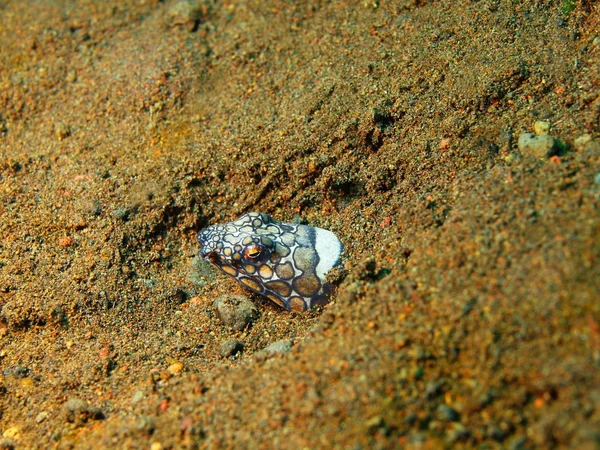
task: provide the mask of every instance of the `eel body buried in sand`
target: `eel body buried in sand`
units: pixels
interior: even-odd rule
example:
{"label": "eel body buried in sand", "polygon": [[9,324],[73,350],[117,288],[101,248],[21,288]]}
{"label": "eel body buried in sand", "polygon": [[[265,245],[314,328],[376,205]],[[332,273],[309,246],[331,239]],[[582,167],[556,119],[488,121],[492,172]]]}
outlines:
{"label": "eel body buried in sand", "polygon": [[253,212],[244,215],[235,221],[221,225],[213,225],[201,231],[197,238],[201,246],[199,255],[216,265],[225,273],[233,277],[246,288],[265,296],[280,306],[290,311],[303,312],[315,305],[327,303],[333,287],[325,281],[326,272],[340,264],[343,245],[334,233],[325,229],[297,224],[280,223],[264,213]]}

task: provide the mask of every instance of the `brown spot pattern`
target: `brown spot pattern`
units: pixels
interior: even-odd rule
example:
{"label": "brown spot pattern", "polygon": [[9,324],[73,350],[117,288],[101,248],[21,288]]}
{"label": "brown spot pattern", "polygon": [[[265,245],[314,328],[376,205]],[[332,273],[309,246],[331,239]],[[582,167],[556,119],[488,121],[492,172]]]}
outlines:
{"label": "brown spot pattern", "polygon": [[275,268],[275,272],[279,278],[284,280],[288,280],[292,279],[295,275],[295,271],[291,263],[290,262],[286,262],[286,263],[276,265]]}
{"label": "brown spot pattern", "polygon": [[303,272],[309,271],[314,269],[318,263],[318,259],[316,251],[312,248],[308,247],[298,247],[294,252],[293,257],[297,267]]}
{"label": "brown spot pattern", "polygon": [[267,297],[268,298],[279,306],[283,308],[286,308],[286,306],[284,302],[278,297],[277,296],[272,294],[268,294]]}
{"label": "brown spot pattern", "polygon": [[262,292],[263,288],[261,284],[250,278],[245,277],[241,277],[237,279],[243,284],[251,289],[255,291]]}
{"label": "brown spot pattern", "polygon": [[221,266],[222,271],[231,276],[236,277],[238,276],[238,271],[234,268],[232,266],[226,265],[222,265],[224,266]]}
{"label": "brown spot pattern", "polygon": [[300,297],[294,296],[289,299],[289,305],[292,310],[298,313],[302,313],[302,312],[306,311],[307,307],[306,302]]}
{"label": "brown spot pattern", "polygon": [[272,270],[268,265],[264,264],[260,266],[259,271],[259,275],[264,279],[268,279],[272,278],[273,274]]}
{"label": "brown spot pattern", "polygon": [[290,285],[288,283],[281,281],[271,281],[264,284],[267,288],[284,297],[288,297],[291,293],[292,290]]}
{"label": "brown spot pattern", "polygon": [[321,286],[321,283],[318,277],[314,276],[302,276],[293,280],[292,284],[296,292],[305,297],[311,297],[318,292]]}

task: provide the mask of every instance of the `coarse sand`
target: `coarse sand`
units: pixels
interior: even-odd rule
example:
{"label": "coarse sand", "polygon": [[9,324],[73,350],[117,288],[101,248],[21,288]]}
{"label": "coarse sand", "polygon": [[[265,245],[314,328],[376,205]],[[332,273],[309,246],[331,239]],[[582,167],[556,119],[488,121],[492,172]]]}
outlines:
{"label": "coarse sand", "polygon": [[[600,11],[590,0],[525,1],[487,0],[472,1],[94,0],[0,0],[0,448],[153,449],[203,448],[496,449],[600,448]],[[263,211],[284,222],[296,219],[333,231],[346,245],[347,259],[333,303],[305,314],[292,314],[243,289],[198,258],[197,232],[204,227],[233,220],[248,211]],[[214,304],[216,298],[243,295],[255,305],[250,325],[238,332],[223,324]],[[524,132],[528,143],[543,141],[547,149],[518,145]]]}

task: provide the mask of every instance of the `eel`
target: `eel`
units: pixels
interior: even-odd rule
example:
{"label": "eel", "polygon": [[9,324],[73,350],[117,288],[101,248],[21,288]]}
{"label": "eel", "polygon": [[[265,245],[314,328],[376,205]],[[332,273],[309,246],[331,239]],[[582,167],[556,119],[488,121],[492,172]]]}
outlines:
{"label": "eel", "polygon": [[333,291],[333,286],[325,281],[326,274],[331,269],[341,264],[341,257],[344,247],[336,235],[330,231],[321,228],[298,224],[290,224],[277,221],[267,214],[252,211],[232,222],[221,225],[213,225],[199,232],[197,239],[201,246],[199,256],[211,262],[226,274],[234,278],[246,288],[268,298],[284,309],[296,312],[303,312],[316,305],[323,305],[328,302]]}

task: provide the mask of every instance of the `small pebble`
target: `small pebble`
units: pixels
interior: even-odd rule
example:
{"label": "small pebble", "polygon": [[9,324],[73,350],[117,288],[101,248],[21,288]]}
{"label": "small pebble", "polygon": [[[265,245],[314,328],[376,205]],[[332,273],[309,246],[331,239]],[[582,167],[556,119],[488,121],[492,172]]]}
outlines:
{"label": "small pebble", "polygon": [[117,208],[119,209],[112,210],[111,213],[115,216],[124,221],[128,219],[130,214],[130,210],[127,208]]}
{"label": "small pebble", "polygon": [[75,70],[71,70],[67,73],[66,80],[66,81],[71,82],[71,83],[76,81],[77,79],[77,73]]}
{"label": "small pebble", "polygon": [[176,375],[180,373],[183,369],[183,364],[180,362],[174,362],[168,366],[167,371],[173,375]]}
{"label": "small pebble", "polygon": [[277,341],[271,344],[264,349],[262,350],[269,353],[274,354],[280,353],[284,354],[289,352],[291,349],[293,345],[291,341],[287,340],[280,340],[282,341]]}
{"label": "small pebble", "polygon": [[181,0],[171,7],[168,13],[169,17],[169,26],[182,26],[192,32],[197,27],[203,16],[203,11],[201,6],[194,1],[188,0]]}
{"label": "small pebble", "polygon": [[573,145],[576,151],[580,152],[584,151],[592,140],[592,136],[591,135],[586,133],[578,137],[574,140]]}
{"label": "small pebble", "polygon": [[215,300],[214,305],[217,309],[218,314],[225,326],[235,331],[241,331],[250,326],[259,316],[259,311],[252,301],[246,295],[224,295]]}
{"label": "small pebble", "polygon": [[15,365],[12,370],[13,373],[15,377],[20,378],[26,378],[30,375],[30,371],[31,372],[29,368],[18,365]]}
{"label": "small pebble", "polygon": [[453,443],[454,442],[463,440],[469,438],[470,434],[469,430],[465,428],[462,424],[458,423],[453,423],[450,429],[447,434],[447,438],[449,442]]}
{"label": "small pebble", "polygon": [[374,416],[366,421],[365,424],[368,429],[372,432],[376,431],[380,428],[385,425],[384,419],[380,416]]}
{"label": "small pebble", "polygon": [[494,425],[490,425],[487,430],[486,435],[487,433],[487,436],[496,441],[501,442],[506,438],[507,434],[498,426]]}
{"label": "small pebble", "polygon": [[257,359],[260,361],[264,360],[272,356],[280,354],[284,354],[288,353],[291,349],[293,345],[291,341],[285,340],[280,340],[282,341],[277,341],[271,344],[256,354]]}
{"label": "small pebble", "polygon": [[516,436],[510,440],[508,447],[511,450],[524,450],[528,448],[527,443],[527,437],[522,435],[518,435]]}
{"label": "small pebble", "polygon": [[25,389],[32,387],[34,384],[34,382],[32,378],[27,377],[22,379],[21,380],[19,384],[22,388],[27,388]]}
{"label": "small pebble", "polygon": [[70,237],[64,237],[60,239],[59,238],[58,245],[62,247],[66,247],[70,246],[73,242],[73,239]]}
{"label": "small pebble", "polygon": [[447,405],[443,404],[437,408],[438,416],[440,419],[451,422],[455,422],[459,420],[460,416],[457,411]]}
{"label": "small pebble", "polygon": [[135,427],[144,434],[149,437],[153,434],[156,428],[156,418],[146,415],[141,415],[138,419]]}
{"label": "small pebble", "polygon": [[60,122],[55,125],[55,135],[58,140],[61,141],[71,135],[71,130],[69,126],[63,122]]}
{"label": "small pebble", "polygon": [[144,399],[144,392],[140,390],[136,390],[132,396],[132,398],[131,403],[134,404],[138,403]]}
{"label": "small pebble", "polygon": [[537,135],[530,133],[522,133],[518,140],[518,147],[521,152],[531,154],[540,159],[548,158],[557,154],[559,148],[557,140],[553,137],[549,135]]}
{"label": "small pebble", "polygon": [[3,437],[11,439],[18,439],[19,437],[19,431],[20,431],[18,426],[14,426],[6,429],[3,433]]}
{"label": "small pebble", "polygon": [[35,422],[38,424],[42,422],[47,419],[49,415],[48,412],[44,411],[41,411],[35,418]]}
{"label": "small pebble", "polygon": [[227,340],[222,343],[220,347],[220,352],[221,356],[226,357],[230,357],[234,356],[239,353],[243,350],[243,343],[237,340]]}
{"label": "small pebble", "polygon": [[438,396],[442,393],[445,382],[442,380],[437,380],[435,381],[431,381],[426,384],[425,391],[426,396],[430,399],[434,398]]}
{"label": "small pebble", "polygon": [[546,135],[549,133],[550,129],[550,123],[546,121],[536,121],[534,125],[534,131],[536,135]]}

